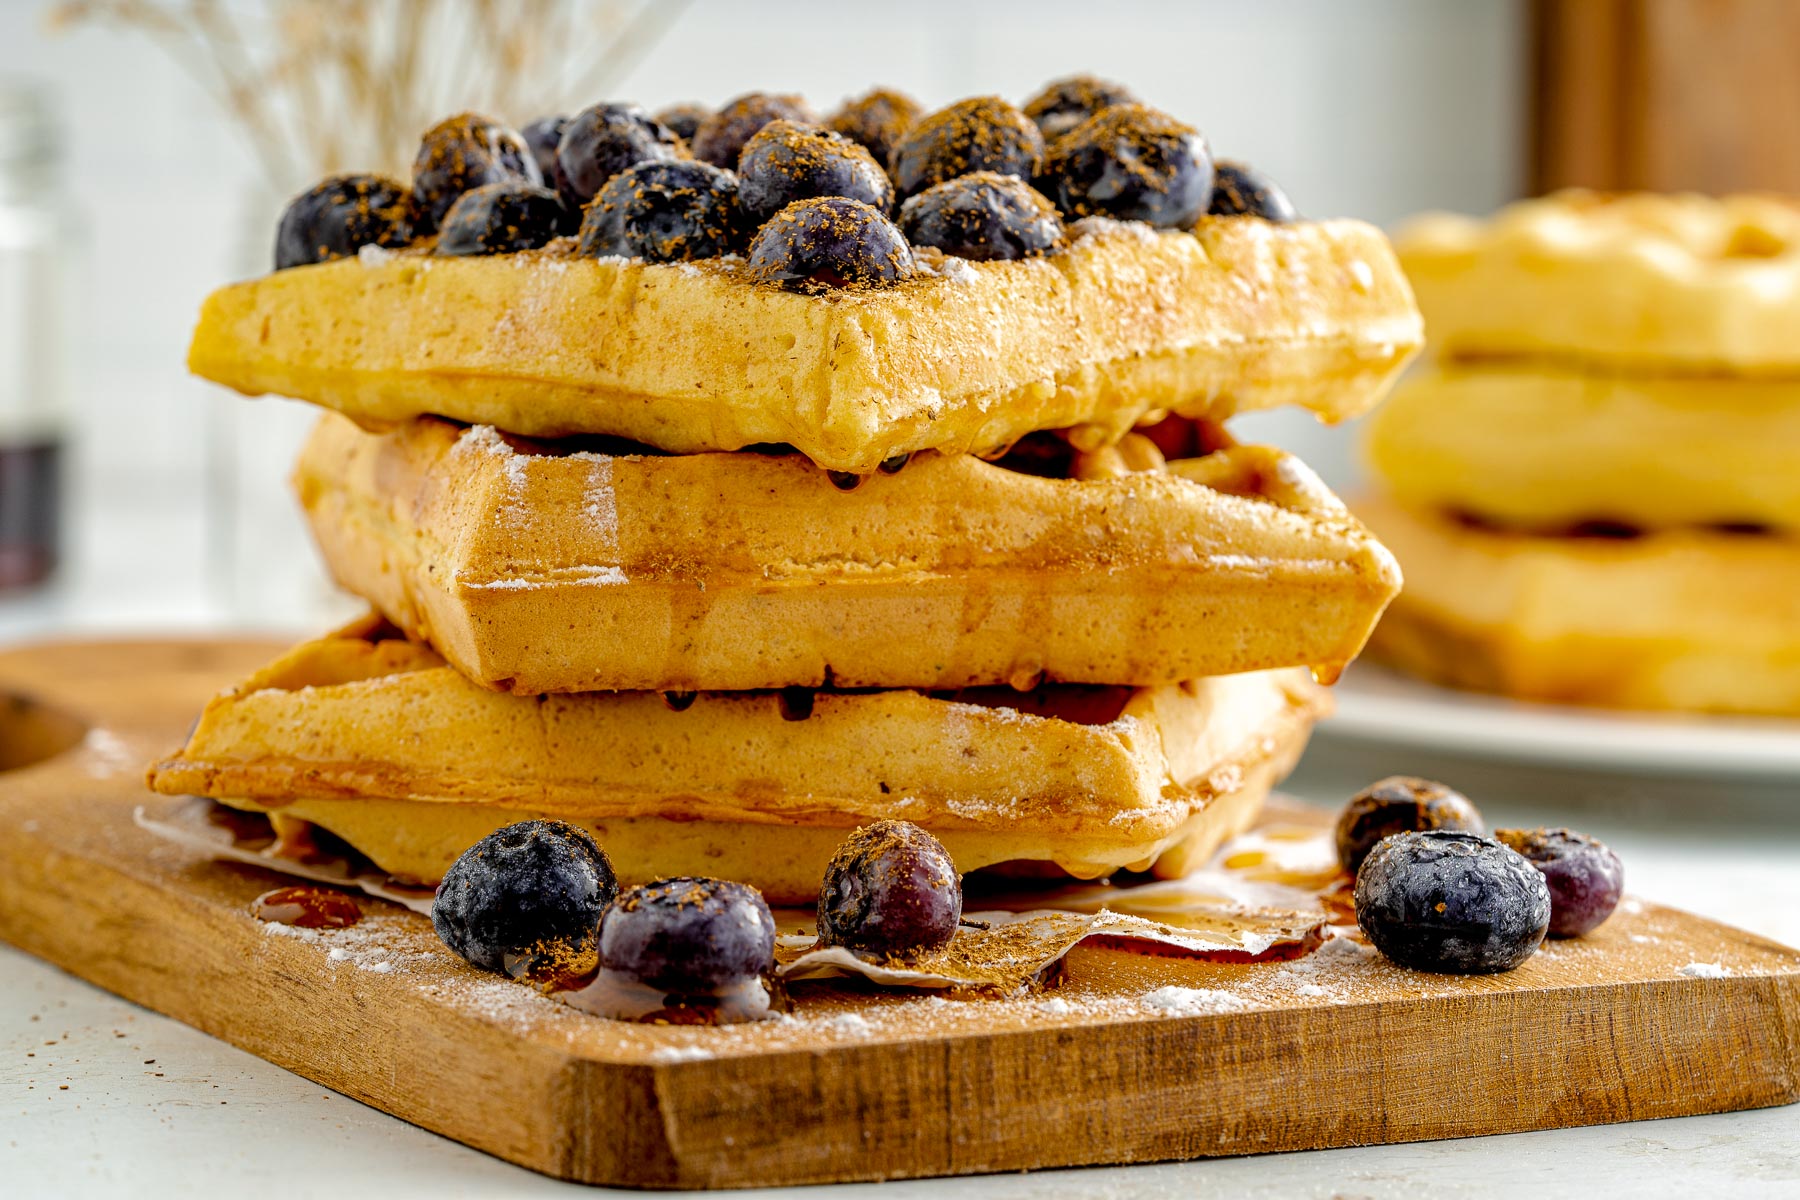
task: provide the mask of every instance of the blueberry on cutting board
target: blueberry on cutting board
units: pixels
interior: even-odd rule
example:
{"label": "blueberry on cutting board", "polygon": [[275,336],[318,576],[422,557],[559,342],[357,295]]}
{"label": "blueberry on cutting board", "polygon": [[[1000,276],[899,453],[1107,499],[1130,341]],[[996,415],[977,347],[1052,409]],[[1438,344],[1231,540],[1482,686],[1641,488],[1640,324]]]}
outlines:
{"label": "blueberry on cutting board", "polygon": [[1359,870],[1354,893],[1357,922],[1374,947],[1398,964],[1423,971],[1460,974],[1489,974],[1515,969],[1534,953],[1546,935],[1551,915],[1551,896],[1543,874],[1523,857],[1497,841],[1471,833],[1444,829],[1395,834],[1378,843]]}
{"label": "blueberry on cutting board", "polygon": [[940,947],[953,938],[961,918],[963,897],[959,878],[946,848],[926,830],[907,822],[883,820],[857,830],[835,851],[822,882],[817,911],[820,942],[885,956]]}
{"label": "blueberry on cutting board", "polygon": [[1412,776],[1391,776],[1374,783],[1353,797],[1341,812],[1333,834],[1341,867],[1354,874],[1378,842],[1396,833],[1443,829],[1482,834],[1487,831],[1479,810],[1465,797],[1442,783]]}
{"label": "blueberry on cutting board", "polygon": [[1616,907],[1622,895],[1623,871],[1618,855],[1598,839],[1564,828],[1497,831],[1495,837],[1527,859],[1545,876],[1552,902],[1550,936],[1573,937],[1584,935],[1603,923]]}
{"label": "blueberry on cutting board", "polygon": [[630,979],[672,993],[705,993],[769,973],[773,968],[775,929],[772,915],[760,892],[748,885],[710,878],[676,877],[629,889],[605,913],[600,932],[601,965]]}
{"label": "blueberry on cutting board", "polygon": [[431,917],[437,933],[447,946],[477,967],[519,975],[530,974],[542,959],[568,964],[593,955],[602,914],[618,893],[617,880],[608,858],[586,831],[560,821],[530,820],[502,828],[473,845],[447,871],[434,900]]}

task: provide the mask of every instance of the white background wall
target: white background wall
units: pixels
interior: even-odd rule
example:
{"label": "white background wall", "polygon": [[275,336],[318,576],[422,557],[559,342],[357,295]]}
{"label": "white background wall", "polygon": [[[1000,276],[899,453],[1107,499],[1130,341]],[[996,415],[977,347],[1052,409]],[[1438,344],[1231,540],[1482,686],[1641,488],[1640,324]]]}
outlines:
{"label": "white background wall", "polygon": [[[1472,0],[1210,0],[1182,3],[1147,0],[917,0],[904,4],[697,0],[613,97],[568,96],[569,108],[604,98],[719,101],[753,87],[802,91],[823,108],[876,82],[902,87],[932,105],[981,91],[1022,98],[1048,77],[1085,70],[1126,81],[1149,100],[1201,126],[1221,154],[1249,159],[1273,173],[1309,215],[1355,215],[1387,223],[1426,206],[1486,211],[1517,194],[1521,182],[1524,73],[1522,3]],[[44,625],[291,625],[321,621],[332,604],[285,491],[285,463],[309,416],[302,406],[283,401],[247,402],[185,377],[182,360],[193,314],[212,285],[262,267],[274,221],[238,134],[154,47],[134,36],[87,29],[50,36],[34,0],[0,0],[0,73],[49,81],[63,107],[66,202],[81,219],[76,390],[78,453],[71,569],[50,595],[0,604],[0,632]],[[1344,437],[1279,414],[1245,428],[1296,447],[1341,484],[1353,470]]]}

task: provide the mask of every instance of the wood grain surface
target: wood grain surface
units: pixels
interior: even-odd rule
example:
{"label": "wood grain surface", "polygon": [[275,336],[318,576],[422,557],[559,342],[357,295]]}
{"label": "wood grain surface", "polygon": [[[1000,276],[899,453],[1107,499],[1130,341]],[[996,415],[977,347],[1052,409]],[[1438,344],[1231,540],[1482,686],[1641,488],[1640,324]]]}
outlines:
{"label": "wood grain surface", "polygon": [[1019,1000],[956,1000],[820,986],[798,990],[784,1020],[718,1029],[626,1025],[586,1016],[512,982],[474,972],[439,946],[425,918],[359,898],[364,920],[347,930],[300,933],[253,919],[250,900],[283,881],[261,869],[211,862],[135,828],[131,810],[165,803],[141,788],[141,763],[174,747],[206,694],[268,658],[266,643],[52,644],[0,654],[0,931],[1,937],[95,983],[397,1116],[533,1169],[577,1181],[650,1187],[728,1187],[960,1174],[1430,1139],[1785,1104],[1800,1096],[1800,953],[1680,912],[1631,901],[1592,938],[1553,944],[1512,975],[1466,980],[1403,972],[1366,953],[1318,954],[1294,963],[1227,966],[1077,949],[1059,989]]}

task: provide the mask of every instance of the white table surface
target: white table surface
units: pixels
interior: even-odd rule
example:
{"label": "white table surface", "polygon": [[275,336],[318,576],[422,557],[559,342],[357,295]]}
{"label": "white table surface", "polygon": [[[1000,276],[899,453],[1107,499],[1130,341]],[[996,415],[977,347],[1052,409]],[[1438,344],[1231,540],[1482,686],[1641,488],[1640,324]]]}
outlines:
{"label": "white table surface", "polygon": [[[597,1191],[557,1183],[419,1130],[0,946],[0,1196],[154,1196],[190,1193],[283,1197],[529,1196]],[[1800,1196],[1800,1105],[1772,1110],[1510,1136],[1161,1165],[754,1193],[766,1197],[1040,1197],[1383,1196],[1478,1197],[1522,1194],[1608,1196]],[[1370,752],[1321,740],[1289,788],[1307,798],[1332,804],[1378,773],[1426,770],[1464,786],[1497,824],[1535,824],[1547,817],[1603,836],[1622,854],[1631,891],[1800,945],[1800,786],[1771,788],[1496,770]]]}

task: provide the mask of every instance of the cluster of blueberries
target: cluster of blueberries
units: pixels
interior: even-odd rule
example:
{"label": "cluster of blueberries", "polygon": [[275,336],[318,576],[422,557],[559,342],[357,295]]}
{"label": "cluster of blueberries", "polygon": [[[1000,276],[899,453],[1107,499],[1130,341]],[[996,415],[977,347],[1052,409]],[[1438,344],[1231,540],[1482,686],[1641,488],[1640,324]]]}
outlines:
{"label": "cluster of blueberries", "polygon": [[892,284],[915,274],[914,246],[983,262],[1054,253],[1068,245],[1063,219],[1098,216],[1187,229],[1207,214],[1291,221],[1296,211],[1280,189],[1249,166],[1214,160],[1202,134],[1110,83],[1080,76],[1053,82],[1019,108],[996,96],[969,98],[927,116],[904,94],[881,88],[850,101],[821,122],[799,96],[749,93],[714,111],[683,104],[651,115],[633,104],[607,103],[533,122],[520,131],[467,112],[441,122],[425,134],[409,185],[375,174],[333,176],[292,201],[281,219],[274,258],[277,270],[356,254],[365,245],[395,248],[436,233],[438,255],[493,255],[540,247],[560,236],[577,236],[580,253],[668,262],[745,254],[752,277],[799,291]]}
{"label": "cluster of blueberries", "polygon": [[[474,966],[530,979],[571,978],[602,968],[622,979],[660,990],[679,1003],[705,1002],[748,980],[765,979],[774,967],[775,924],[761,893],[747,885],[713,878],[675,877],[620,891],[611,861],[586,831],[563,822],[533,819],[498,830],[467,850],[446,874],[433,903],[432,920],[442,941]],[[1476,975],[1511,970],[1533,955],[1546,936],[1579,937],[1606,921],[1622,895],[1622,867],[1616,855],[1600,841],[1566,829],[1502,830],[1487,838],[1480,813],[1465,797],[1437,782],[1397,776],[1372,785],[1349,801],[1335,828],[1341,866],[1355,877],[1355,917],[1367,939],[1389,959],[1416,970]],[[962,885],[944,845],[914,824],[884,820],[856,830],[837,850],[826,869],[817,906],[819,943],[884,958],[903,958],[947,945],[962,921]]]}
{"label": "cluster of blueberries", "polygon": [[[610,859],[586,831],[562,822],[535,819],[499,829],[466,851],[445,875],[433,904],[432,919],[442,941],[474,966],[530,979],[565,978],[601,967],[622,979],[657,989],[683,1002],[705,1003],[744,981],[765,978],[774,968],[775,925],[767,903],[753,886],[712,878],[676,877],[620,891]],[[881,957],[905,956],[941,947],[953,937],[962,915],[962,889],[950,856],[937,839],[910,822],[880,821],[855,831],[838,849],[827,867],[818,903],[819,942]]]}
{"label": "cluster of blueberries", "polygon": [[1341,866],[1355,876],[1354,900],[1357,923],[1373,945],[1394,962],[1419,970],[1463,974],[1495,973],[1514,969],[1534,954],[1546,936],[1577,937],[1605,922],[1621,898],[1623,877],[1620,859],[1599,840],[1567,829],[1498,830],[1488,838],[1480,811],[1465,797],[1440,783],[1409,777],[1394,777],[1378,782],[1351,799],[1336,825],[1336,845]]}

